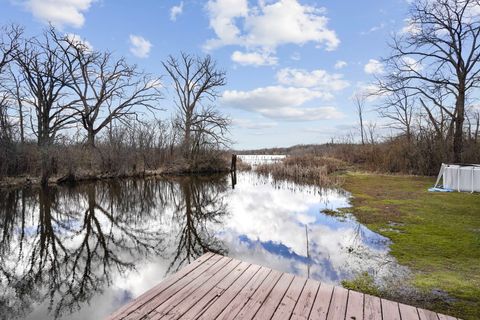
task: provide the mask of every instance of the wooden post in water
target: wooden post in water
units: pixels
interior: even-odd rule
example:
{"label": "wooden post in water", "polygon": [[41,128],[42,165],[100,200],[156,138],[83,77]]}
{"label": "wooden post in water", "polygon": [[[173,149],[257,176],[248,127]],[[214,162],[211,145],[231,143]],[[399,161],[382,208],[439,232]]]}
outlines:
{"label": "wooden post in water", "polygon": [[232,154],[231,169],[232,172],[236,172],[236,168],[237,156],[236,154]]}
{"label": "wooden post in water", "polygon": [[231,175],[232,185],[232,189],[234,189],[237,182],[236,173],[236,167],[237,155],[233,154],[232,153],[231,170]]}

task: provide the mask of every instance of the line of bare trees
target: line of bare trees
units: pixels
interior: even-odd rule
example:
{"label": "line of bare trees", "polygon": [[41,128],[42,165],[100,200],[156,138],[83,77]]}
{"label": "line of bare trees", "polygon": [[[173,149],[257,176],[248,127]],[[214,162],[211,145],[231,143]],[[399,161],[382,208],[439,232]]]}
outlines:
{"label": "line of bare trees", "polygon": [[[376,148],[373,154],[362,161],[377,162],[377,168],[389,168],[388,162],[398,164],[390,167],[392,171],[408,171],[414,173],[431,174],[436,172],[441,162],[480,162],[480,106],[479,102],[480,70],[480,0],[421,0],[412,2],[407,20],[408,26],[393,36],[390,44],[391,54],[382,60],[385,70],[384,74],[378,75],[374,86],[365,90],[360,90],[353,98],[358,117],[362,144],[376,142],[374,138],[375,122],[366,121],[367,104],[375,105],[374,110],[379,115],[386,127],[392,129],[392,135]],[[394,160],[395,154],[403,160],[403,165]]]}
{"label": "line of bare trees", "polygon": [[[26,37],[23,28],[15,25],[3,26],[0,31],[0,137],[1,155],[0,176],[24,174],[39,174],[44,185],[55,172],[62,158],[58,156],[59,147],[75,146],[82,149],[71,157],[84,156],[85,162],[78,165],[85,169],[92,169],[98,161],[104,163],[100,170],[110,170],[113,162],[124,162],[118,152],[121,144],[124,150],[134,146],[142,150],[143,166],[145,171],[146,153],[152,166],[158,166],[160,161],[165,159],[165,153],[170,153],[171,159],[181,157],[185,164],[194,165],[203,154],[226,146],[229,120],[217,112],[213,104],[217,95],[217,89],[225,84],[226,74],[220,71],[210,57],[199,57],[181,53],[180,60],[172,56],[163,64],[177,94],[177,116],[171,121],[159,121],[164,86],[161,78],[147,73],[111,53],[96,50],[78,36],[62,34],[52,27],[47,28],[40,36]],[[133,156],[130,149],[122,156],[127,157]],[[37,162],[27,169],[26,162]],[[116,153],[116,159],[105,154]],[[138,169],[136,161],[132,169]]]}

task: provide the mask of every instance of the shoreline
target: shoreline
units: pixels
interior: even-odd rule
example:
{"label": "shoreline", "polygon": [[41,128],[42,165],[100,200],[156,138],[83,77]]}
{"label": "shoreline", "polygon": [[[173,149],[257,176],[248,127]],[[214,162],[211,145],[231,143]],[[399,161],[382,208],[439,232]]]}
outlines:
{"label": "shoreline", "polygon": [[[155,170],[148,170],[136,172],[118,173],[89,173],[70,175],[60,175],[49,177],[48,186],[57,186],[77,183],[82,182],[87,182],[118,179],[133,178],[162,177],[183,176],[196,175],[201,176],[205,175],[226,174],[230,173],[230,168],[219,168],[216,170],[183,170],[168,168],[160,168]],[[0,190],[33,187],[41,187],[41,178],[37,176],[22,176],[18,177],[7,177],[0,179]]]}

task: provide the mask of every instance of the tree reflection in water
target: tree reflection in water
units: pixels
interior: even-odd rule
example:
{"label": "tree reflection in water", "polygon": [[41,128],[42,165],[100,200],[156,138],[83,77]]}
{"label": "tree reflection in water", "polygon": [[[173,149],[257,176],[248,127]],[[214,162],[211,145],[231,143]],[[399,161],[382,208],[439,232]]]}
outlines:
{"label": "tree reflection in water", "polygon": [[[219,178],[206,181],[200,178],[191,177],[187,177],[179,180],[180,194],[181,195],[175,203],[174,218],[179,227],[179,233],[176,240],[177,244],[176,253],[169,267],[168,273],[178,270],[180,266],[190,262],[204,253],[209,251],[220,254],[226,254],[226,249],[223,248],[223,244],[213,235],[211,230],[219,230],[218,225],[222,223],[227,213],[227,206],[224,200],[225,192],[227,188],[227,181],[223,178]],[[212,226],[217,223],[216,227]]]}
{"label": "tree reflection in water", "polygon": [[[72,188],[48,188],[36,190],[24,189],[0,192],[0,287],[0,315],[16,315],[21,318],[40,306],[47,304],[52,317],[56,318],[75,312],[113,283],[113,278],[135,268],[136,264],[162,256],[169,260],[169,272],[173,271],[207,251],[223,253],[222,245],[209,230],[210,223],[219,224],[227,211],[221,195],[227,186],[225,179],[220,179],[215,182],[186,178],[176,181],[146,179],[82,184]],[[165,223],[171,217],[171,223]]]}

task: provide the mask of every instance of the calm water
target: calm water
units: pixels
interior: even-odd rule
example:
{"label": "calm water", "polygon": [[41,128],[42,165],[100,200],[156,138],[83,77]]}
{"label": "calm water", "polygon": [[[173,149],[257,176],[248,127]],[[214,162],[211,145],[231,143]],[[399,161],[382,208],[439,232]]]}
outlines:
{"label": "calm water", "polygon": [[88,183],[72,187],[60,187],[43,190],[23,189],[0,193],[0,313],[4,319],[52,319],[100,319],[162,280],[168,274],[174,272],[206,251],[212,251],[276,269],[336,284],[360,271],[368,271],[386,275],[394,271],[396,265],[388,254],[388,241],[355,221],[352,217],[339,218],[324,214],[323,210],[348,206],[348,195],[345,191],[301,186],[291,183],[277,183],[253,173],[240,173],[237,178],[237,185],[232,189],[229,176],[215,178],[147,179]]}

